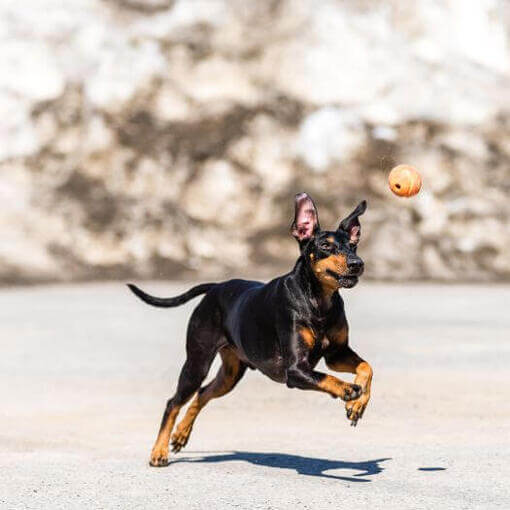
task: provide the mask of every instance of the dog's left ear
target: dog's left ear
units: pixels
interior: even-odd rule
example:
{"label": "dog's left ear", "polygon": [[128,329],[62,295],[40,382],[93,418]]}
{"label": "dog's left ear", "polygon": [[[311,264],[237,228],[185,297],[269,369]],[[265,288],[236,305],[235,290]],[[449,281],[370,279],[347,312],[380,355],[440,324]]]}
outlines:
{"label": "dog's left ear", "polygon": [[358,217],[364,213],[367,208],[367,204],[366,200],[362,200],[351,214],[341,221],[337,230],[342,230],[349,235],[349,239],[351,244],[356,244],[359,242],[361,230],[360,223]]}

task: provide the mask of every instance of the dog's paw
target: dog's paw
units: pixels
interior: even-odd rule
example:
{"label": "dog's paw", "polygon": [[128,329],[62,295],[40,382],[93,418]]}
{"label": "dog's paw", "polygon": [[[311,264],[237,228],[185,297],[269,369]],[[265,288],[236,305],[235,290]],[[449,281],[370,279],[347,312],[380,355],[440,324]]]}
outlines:
{"label": "dog's paw", "polygon": [[172,436],[171,442],[172,448],[172,452],[178,453],[181,449],[185,447],[189,439],[191,431],[192,426],[181,427],[179,426],[176,431]]}
{"label": "dog's paw", "polygon": [[356,426],[359,419],[361,419],[367,406],[369,398],[364,394],[363,396],[355,400],[351,400],[345,404],[347,418],[351,421],[351,426]]}
{"label": "dog's paw", "polygon": [[357,399],[361,396],[362,392],[362,387],[356,384],[348,384],[346,383],[344,387],[344,392],[342,398],[345,402],[351,401]]}
{"label": "dog's paw", "polygon": [[149,464],[154,467],[163,467],[169,465],[168,456],[168,448],[154,448],[151,453]]}

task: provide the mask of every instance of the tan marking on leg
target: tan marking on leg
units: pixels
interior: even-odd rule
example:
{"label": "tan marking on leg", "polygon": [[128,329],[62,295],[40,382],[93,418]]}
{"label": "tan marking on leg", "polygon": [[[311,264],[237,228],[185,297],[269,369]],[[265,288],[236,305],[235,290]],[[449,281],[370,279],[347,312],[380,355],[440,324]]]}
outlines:
{"label": "tan marking on leg", "polygon": [[373,371],[370,365],[355,353],[349,347],[347,353],[339,359],[331,360],[327,360],[327,365],[334,371],[355,373],[356,375],[354,382],[362,387],[362,393],[359,398],[346,403],[347,418],[351,420],[351,424],[355,426],[360,418],[362,417],[365,410],[370,399],[370,394]]}
{"label": "tan marking on leg", "polygon": [[197,395],[188,409],[184,417],[177,426],[175,431],[172,435],[172,451],[177,452],[187,444],[195,420],[203,406],[201,407],[198,395]]}
{"label": "tan marking on leg", "polygon": [[370,392],[373,373],[372,369],[367,362],[362,362],[355,368],[356,374],[355,383],[360,385],[363,391],[362,395],[357,399],[350,402],[346,403],[346,410],[348,419],[351,420],[351,425],[356,426],[358,421],[363,415],[370,399]]}
{"label": "tan marking on leg", "polygon": [[174,406],[170,411],[161,425],[159,433],[151,453],[150,464],[157,467],[166,466],[168,463],[168,447],[171,433],[181,406]]}
{"label": "tan marking on leg", "polygon": [[203,388],[200,389],[188,409],[184,417],[177,426],[175,432],[172,436],[172,451],[177,452],[187,444],[195,421],[198,415],[203,408],[210,400],[224,395],[231,390],[238,380],[241,363],[233,348],[227,347],[221,350],[220,354],[222,358],[222,365],[213,381]]}
{"label": "tan marking on leg", "polygon": [[335,397],[341,398],[343,400],[347,401],[351,400],[359,395],[350,383],[347,383],[333,376],[329,375],[325,375],[323,379],[318,383],[318,388],[323,391],[326,392]]}
{"label": "tan marking on leg", "polygon": [[313,346],[314,348],[316,342],[316,338],[314,333],[310,328],[306,328],[304,327],[299,329],[299,333],[300,337],[309,349],[313,349]]}

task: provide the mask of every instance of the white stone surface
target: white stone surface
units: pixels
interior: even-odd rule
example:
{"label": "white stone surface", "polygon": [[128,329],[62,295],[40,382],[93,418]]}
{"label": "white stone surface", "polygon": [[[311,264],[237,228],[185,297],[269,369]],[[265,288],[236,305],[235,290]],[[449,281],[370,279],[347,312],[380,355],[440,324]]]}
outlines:
{"label": "white stone surface", "polygon": [[328,107],[317,110],[305,118],[301,124],[297,142],[296,152],[305,162],[309,166],[317,172],[325,171],[329,165],[336,162],[340,163],[350,159],[363,146],[365,139],[362,124],[356,114],[348,110]]}
{"label": "white stone surface", "polygon": [[[508,201],[510,174],[510,13],[505,0],[388,1],[353,2],[292,0],[249,2],[224,0],[130,1],[3,0],[0,4],[0,195],[0,214],[10,242],[1,248],[0,280],[91,278],[128,273],[159,275],[176,263],[215,275],[251,264],[268,272],[275,264],[288,267],[296,256],[286,237],[294,193],[307,189],[321,206],[323,220],[336,225],[337,217],[363,197],[370,200],[362,248],[367,262],[367,275],[379,278],[456,278],[500,279],[510,277],[510,207]],[[391,165],[411,163],[423,173],[423,192],[413,200],[399,200],[390,194],[385,180]],[[223,254],[214,252],[214,243],[233,246]],[[400,246],[407,248],[409,257],[399,257]]]}

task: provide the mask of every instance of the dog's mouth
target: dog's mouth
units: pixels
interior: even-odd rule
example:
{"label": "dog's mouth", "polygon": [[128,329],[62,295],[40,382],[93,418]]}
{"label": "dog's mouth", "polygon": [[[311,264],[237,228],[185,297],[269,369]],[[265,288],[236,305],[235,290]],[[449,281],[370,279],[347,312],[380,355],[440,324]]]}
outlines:
{"label": "dog's mouth", "polygon": [[329,275],[334,277],[342,288],[352,288],[357,284],[359,280],[359,276],[355,275],[341,275],[331,270],[327,269],[326,271]]}

